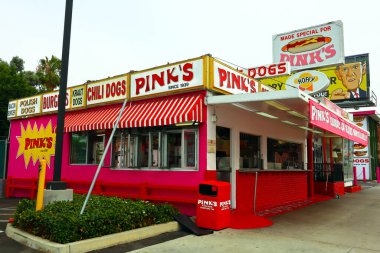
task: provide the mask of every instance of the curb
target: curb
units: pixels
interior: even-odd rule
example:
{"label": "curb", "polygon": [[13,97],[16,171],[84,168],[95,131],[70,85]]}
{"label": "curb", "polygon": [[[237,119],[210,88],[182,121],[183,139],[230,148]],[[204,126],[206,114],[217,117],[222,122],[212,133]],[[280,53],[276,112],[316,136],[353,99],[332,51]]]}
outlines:
{"label": "curb", "polygon": [[14,227],[9,222],[5,231],[7,236],[29,247],[43,252],[64,253],[76,253],[85,252],[102,249],[121,244],[127,243],[152,237],[167,232],[172,232],[180,230],[180,225],[174,221],[168,223],[150,226],[119,233],[109,235],[65,244],[61,244],[49,241],[40,237],[35,236]]}

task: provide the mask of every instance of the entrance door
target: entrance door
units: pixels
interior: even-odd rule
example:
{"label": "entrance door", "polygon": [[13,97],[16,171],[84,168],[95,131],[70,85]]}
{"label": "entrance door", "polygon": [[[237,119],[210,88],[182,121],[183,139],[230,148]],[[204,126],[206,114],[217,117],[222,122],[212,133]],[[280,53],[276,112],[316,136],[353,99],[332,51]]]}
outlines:
{"label": "entrance door", "polygon": [[217,180],[229,182],[231,181],[231,132],[229,128],[221,127],[217,126],[216,129],[216,162]]}

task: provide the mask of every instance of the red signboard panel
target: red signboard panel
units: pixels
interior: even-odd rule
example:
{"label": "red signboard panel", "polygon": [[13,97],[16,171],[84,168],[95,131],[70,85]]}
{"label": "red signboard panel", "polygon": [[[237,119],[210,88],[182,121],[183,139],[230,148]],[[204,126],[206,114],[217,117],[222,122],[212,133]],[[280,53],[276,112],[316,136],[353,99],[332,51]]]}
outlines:
{"label": "red signboard panel", "polygon": [[314,100],[309,100],[309,118],[311,124],[325,130],[343,137],[350,140],[357,142],[366,146],[368,142],[368,132],[364,130],[352,123],[344,119],[325,107],[318,103],[313,101]]}

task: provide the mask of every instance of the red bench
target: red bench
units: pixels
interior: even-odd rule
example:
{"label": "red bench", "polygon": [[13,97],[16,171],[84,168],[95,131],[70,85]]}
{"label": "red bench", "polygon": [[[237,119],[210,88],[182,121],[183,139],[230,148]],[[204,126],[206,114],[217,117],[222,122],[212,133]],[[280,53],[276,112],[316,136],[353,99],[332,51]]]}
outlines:
{"label": "red bench", "polygon": [[[90,188],[92,182],[87,180],[71,180],[63,179],[61,180],[67,184],[67,188],[72,189],[73,189],[74,193],[81,194],[87,194],[87,193]],[[100,191],[99,183],[97,182],[96,182],[93,189],[92,193],[95,194],[100,194],[101,189]]]}
{"label": "red bench", "polygon": [[[114,196],[125,198],[138,199],[159,202],[179,203],[188,204],[196,204],[197,200],[197,186],[162,185],[145,183],[134,183],[112,182],[99,181],[95,183],[92,193],[97,195]],[[21,192],[17,195],[15,191],[18,189],[24,191],[24,196],[26,190],[27,194],[26,195],[31,199],[35,199],[37,194],[38,178],[20,178],[8,177],[6,184],[6,197],[18,197],[22,195]],[[62,179],[62,181],[67,183],[67,187],[73,189],[74,192],[80,194],[87,194],[88,191],[91,185],[91,181],[85,180],[74,180]]]}
{"label": "red bench", "polygon": [[[146,200],[158,202],[163,202],[191,204],[196,204],[197,200],[197,186],[160,185],[143,183],[131,183],[115,182],[98,181],[95,184],[92,194],[108,196],[114,196],[124,198]],[[77,180],[73,180],[63,179],[62,181],[66,182],[68,187],[73,189],[75,193],[82,194],[87,194],[91,184],[91,181]]]}
{"label": "red bench", "polygon": [[101,195],[110,196],[114,196],[124,198],[137,199],[141,199],[141,200],[145,199],[146,193],[146,188],[144,183],[134,183],[110,182],[101,182],[99,183],[100,187],[100,193]]}
{"label": "red bench", "polygon": [[147,188],[147,195],[145,199],[147,200],[163,202],[171,202],[180,203],[197,204],[197,196],[198,186],[189,186],[167,185],[162,185],[148,184],[146,188]]}
{"label": "red bench", "polygon": [[[24,197],[26,196],[31,199],[35,199],[37,194],[38,179],[36,178],[22,178],[8,177],[6,181],[6,197]],[[25,192],[26,190],[27,194],[21,194],[21,192],[17,195],[17,190],[18,190]]]}

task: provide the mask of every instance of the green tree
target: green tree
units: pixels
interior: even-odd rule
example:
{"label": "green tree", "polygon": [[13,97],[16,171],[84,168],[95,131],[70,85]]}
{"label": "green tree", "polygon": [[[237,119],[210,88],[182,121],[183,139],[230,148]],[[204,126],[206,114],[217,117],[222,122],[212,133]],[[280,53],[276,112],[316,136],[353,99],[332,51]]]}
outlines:
{"label": "green tree", "polygon": [[60,82],[61,60],[55,56],[53,54],[50,59],[47,57],[40,59],[39,64],[38,63],[36,74],[41,85],[45,87],[47,91],[51,91],[58,87]]}
{"label": "green tree", "polygon": [[11,68],[13,68],[19,73],[23,71],[24,69],[24,60],[17,56],[13,57],[9,64]]}
{"label": "green tree", "polygon": [[38,91],[35,87],[31,81],[32,74],[28,72],[24,72],[24,61],[15,55],[9,63],[0,59],[0,136],[8,136],[9,123],[7,119],[8,102],[16,99],[30,96],[35,95]]}

